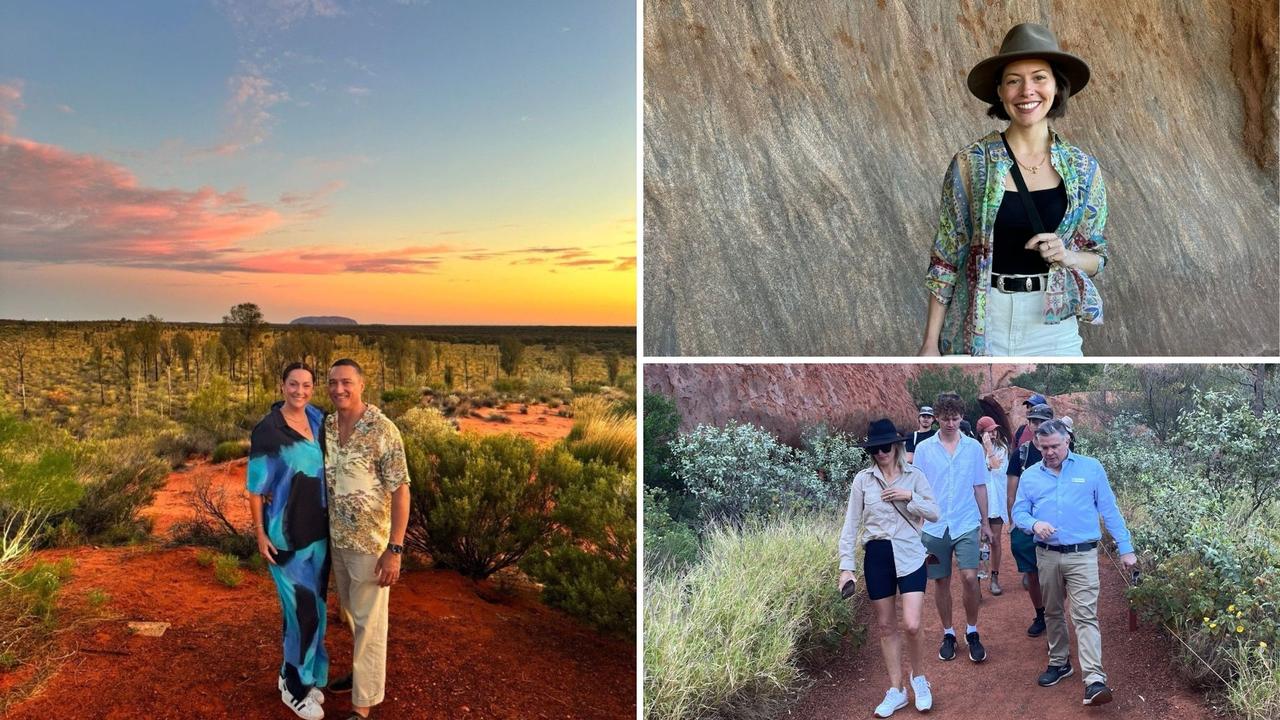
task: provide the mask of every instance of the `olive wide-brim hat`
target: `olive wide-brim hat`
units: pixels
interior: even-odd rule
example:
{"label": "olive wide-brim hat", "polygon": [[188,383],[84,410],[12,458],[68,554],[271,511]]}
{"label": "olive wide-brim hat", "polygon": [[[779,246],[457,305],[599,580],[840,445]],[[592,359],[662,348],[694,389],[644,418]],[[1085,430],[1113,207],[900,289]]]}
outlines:
{"label": "olive wide-brim hat", "polygon": [[967,83],[970,92],[985,103],[1000,104],[997,88],[1004,68],[1010,63],[1025,59],[1041,59],[1047,61],[1067,78],[1071,87],[1071,96],[1078,95],[1088,83],[1091,71],[1084,60],[1060,49],[1056,36],[1045,26],[1034,23],[1022,23],[1009,30],[1003,41],[998,54],[979,62],[969,73]]}

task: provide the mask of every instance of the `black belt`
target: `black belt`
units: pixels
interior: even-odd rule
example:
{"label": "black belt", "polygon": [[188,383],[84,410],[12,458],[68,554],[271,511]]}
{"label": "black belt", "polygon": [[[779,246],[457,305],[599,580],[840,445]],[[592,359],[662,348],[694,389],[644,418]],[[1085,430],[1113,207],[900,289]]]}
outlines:
{"label": "black belt", "polygon": [[1048,550],[1061,553],[1067,553],[1084,552],[1095,549],[1098,545],[1097,541],[1090,542],[1071,545],[1049,545],[1043,542],[1036,540],[1035,545]]}
{"label": "black belt", "polygon": [[1009,293],[1020,292],[1034,292],[1042,290],[1044,286],[1041,279],[1048,277],[1043,275],[1025,276],[1003,275],[992,273],[992,287],[998,291]]}

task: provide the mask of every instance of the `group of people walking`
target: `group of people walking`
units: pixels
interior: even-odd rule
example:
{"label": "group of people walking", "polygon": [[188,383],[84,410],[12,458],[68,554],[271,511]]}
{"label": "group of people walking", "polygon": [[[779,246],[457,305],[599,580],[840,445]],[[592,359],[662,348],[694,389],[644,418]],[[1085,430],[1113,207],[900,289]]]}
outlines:
{"label": "group of people walking", "polygon": [[[275,583],[283,614],[283,658],[276,683],[283,703],[302,719],[317,720],[323,717],[324,691],[352,694],[350,720],[364,719],[385,697],[389,589],[398,579],[409,513],[409,480],[402,437],[395,424],[375,407],[363,401],[364,373],[357,361],[341,358],[330,367],[326,386],[336,411],[327,415],[311,403],[316,378],[313,370],[300,362],[283,368],[280,390],[283,396],[251,433],[247,483],[258,546]],[[327,614],[326,597],[331,569],[341,606],[341,615],[353,632],[352,672],[330,682],[328,656],[324,642]]]}
{"label": "group of people walking", "polygon": [[[942,393],[934,405],[921,407],[916,431],[903,436],[889,418],[871,422],[864,445],[874,462],[853,478],[839,545],[839,589],[848,598],[861,578],[875,610],[891,687],[875,710],[876,717],[889,717],[914,697],[917,711],[933,707],[932,689],[922,657],[920,630],[926,584],[933,582],[936,608],[943,630],[938,660],[954,661],[959,643],[953,620],[951,581],[954,566],[960,575],[965,620],[964,648],[971,663],[986,662],[989,656],[979,630],[980,593],[979,556],[990,553],[990,592],[999,596],[1000,537],[1009,524],[1010,548],[1035,615],[1026,635],[1047,638],[1048,667],[1035,681],[1047,688],[1074,674],[1064,608],[1069,597],[1084,685],[1084,705],[1101,705],[1113,699],[1103,671],[1097,609],[1099,590],[1097,547],[1101,539],[1100,516],[1128,568],[1137,563],[1131,539],[1104,470],[1097,460],[1073,452],[1074,430],[1069,418],[1057,419],[1043,396],[1034,395],[1026,401],[1027,423],[1011,435],[1004,419],[985,416],[976,422],[977,438],[961,431],[966,405],[957,393]],[[902,660],[904,640],[909,672],[903,682]],[[864,550],[859,564],[858,542]]]}

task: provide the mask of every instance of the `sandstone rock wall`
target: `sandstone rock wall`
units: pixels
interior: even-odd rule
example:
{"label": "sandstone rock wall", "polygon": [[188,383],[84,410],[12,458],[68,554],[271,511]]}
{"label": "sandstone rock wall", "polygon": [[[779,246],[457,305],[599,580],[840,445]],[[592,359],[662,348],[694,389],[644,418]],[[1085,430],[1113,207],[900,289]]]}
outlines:
{"label": "sandstone rock wall", "polygon": [[[644,388],[674,398],[682,418],[681,430],[688,430],[700,424],[722,425],[731,420],[758,425],[774,431],[786,442],[795,443],[805,429],[821,422],[861,434],[871,419],[888,416],[903,431],[914,427],[917,410],[906,388],[906,381],[915,376],[919,365],[887,364],[645,364],[644,369]],[[966,370],[980,379],[983,394],[1006,385],[1011,377],[1035,366],[1006,364],[966,366]],[[1009,405],[1031,395],[1030,391],[1012,388],[999,397],[1007,412],[1015,409]]]}
{"label": "sandstone rock wall", "polygon": [[1280,353],[1280,233],[1277,212],[1277,0],[1087,0],[831,1],[652,0],[644,3],[645,349],[650,355],[912,355],[919,346],[926,298],[922,280],[936,225],[942,175],[956,150],[998,126],[965,88],[965,76],[975,62],[994,53],[1008,28],[1023,20],[1047,23],[1065,47],[1090,61],[1094,77],[1056,129],[1099,159],[1109,184],[1112,262],[1099,280],[1108,322],[1083,328],[1087,355],[1272,355]]}

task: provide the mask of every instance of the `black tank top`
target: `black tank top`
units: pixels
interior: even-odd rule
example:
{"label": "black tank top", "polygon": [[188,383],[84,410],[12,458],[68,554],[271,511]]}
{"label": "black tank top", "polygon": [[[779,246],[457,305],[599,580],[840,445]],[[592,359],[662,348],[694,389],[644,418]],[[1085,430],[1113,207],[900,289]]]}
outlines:
{"label": "black tank top", "polygon": [[[1035,234],[1019,194],[1016,190],[1006,190],[994,224],[993,262],[992,271],[999,274],[1031,275],[1048,273],[1048,265],[1035,250],[1025,250],[1025,243]],[[1047,232],[1053,232],[1057,228],[1065,214],[1067,207],[1065,184],[1061,182],[1057,187],[1029,192]]]}

